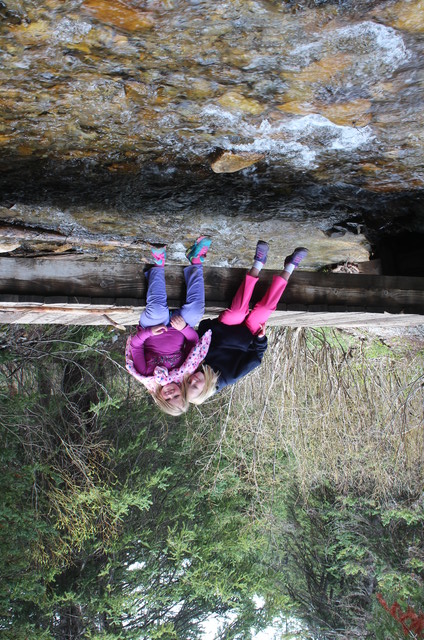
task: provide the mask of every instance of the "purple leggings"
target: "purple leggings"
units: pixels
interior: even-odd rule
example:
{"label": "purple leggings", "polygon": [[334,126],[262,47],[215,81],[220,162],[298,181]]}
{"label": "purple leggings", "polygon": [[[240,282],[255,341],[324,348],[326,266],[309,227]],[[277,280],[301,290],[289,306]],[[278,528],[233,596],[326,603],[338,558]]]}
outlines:
{"label": "purple leggings", "polygon": [[245,324],[253,335],[256,335],[275,309],[287,284],[287,280],[278,275],[274,275],[270,286],[261,300],[254,306],[253,310],[249,312],[249,304],[256,284],[259,278],[247,274],[234,297],[230,308],[222,312],[219,317],[220,322],[227,325],[234,325]]}
{"label": "purple leggings", "polygon": [[[165,272],[163,267],[153,267],[145,273],[148,284],[146,300],[146,309],[141,313],[140,320],[140,326],[146,328],[160,324],[168,325],[170,320],[170,312],[167,303],[167,299],[165,279]],[[184,274],[187,292],[185,304],[174,313],[180,314],[189,326],[194,327],[200,320],[204,314],[205,304],[205,299],[203,273],[203,265],[190,265],[184,269]]]}

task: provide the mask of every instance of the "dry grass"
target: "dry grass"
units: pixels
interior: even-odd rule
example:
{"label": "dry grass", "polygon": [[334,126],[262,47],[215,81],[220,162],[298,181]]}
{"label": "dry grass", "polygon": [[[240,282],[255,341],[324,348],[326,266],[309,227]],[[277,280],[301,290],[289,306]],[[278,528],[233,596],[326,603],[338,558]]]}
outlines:
{"label": "dry grass", "polygon": [[[298,484],[306,496],[311,489],[328,483],[341,493],[351,491],[389,501],[397,496],[415,496],[421,491],[423,480],[424,429],[423,424],[424,379],[423,370],[424,352],[405,344],[389,347],[373,336],[351,336],[348,332],[334,329],[326,330],[283,329],[270,332],[270,346],[262,366],[242,381],[217,396],[199,413],[201,417],[196,436],[207,439],[207,426],[214,422],[220,430],[209,439],[213,447],[206,450],[201,466],[216,469],[216,480],[222,478],[230,469],[249,478],[261,500],[280,487],[287,473],[295,474]],[[270,470],[274,479],[273,487],[269,486]]]}

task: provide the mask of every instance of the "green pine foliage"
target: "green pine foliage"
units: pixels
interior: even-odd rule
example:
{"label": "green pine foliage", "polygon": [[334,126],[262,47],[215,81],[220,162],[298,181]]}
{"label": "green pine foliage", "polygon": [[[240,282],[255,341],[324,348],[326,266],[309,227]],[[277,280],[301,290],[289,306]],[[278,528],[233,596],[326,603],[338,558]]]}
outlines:
{"label": "green pine foliage", "polygon": [[306,640],[366,638],[377,640],[401,637],[397,623],[379,604],[374,595],[380,591],[388,602],[424,609],[424,507],[422,499],[422,469],[418,464],[422,451],[422,352],[410,350],[406,363],[403,351],[370,339],[335,330],[273,331],[264,365],[248,378],[180,419],[164,418],[122,366],[124,338],[105,328],[6,327],[0,333],[0,491],[0,629],[5,638],[45,640],[194,639],[203,637],[202,623],[213,613],[222,621],[217,638],[247,639],[272,622],[282,636]]}
{"label": "green pine foliage", "polygon": [[185,421],[166,421],[150,404],[142,390],[128,377],[112,350],[112,336],[79,329],[51,331],[45,338],[41,332],[20,330],[4,333],[5,347],[1,373],[3,441],[2,476],[4,501],[1,516],[3,588],[0,615],[0,627],[7,633],[53,638],[198,638],[202,636],[201,622],[212,613],[238,612],[237,628],[243,629],[254,618],[252,597],[265,579],[259,560],[263,542],[248,514],[249,495],[232,490],[210,492],[200,481],[196,471],[198,452],[187,446]]}

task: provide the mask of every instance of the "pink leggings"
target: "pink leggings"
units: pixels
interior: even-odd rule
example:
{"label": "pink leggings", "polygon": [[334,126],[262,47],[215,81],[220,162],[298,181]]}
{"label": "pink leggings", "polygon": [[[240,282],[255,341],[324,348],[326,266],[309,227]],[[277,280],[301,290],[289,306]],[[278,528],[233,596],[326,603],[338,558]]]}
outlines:
{"label": "pink leggings", "polygon": [[244,323],[253,335],[256,335],[272,313],[276,308],[279,300],[287,284],[287,280],[278,275],[274,275],[270,286],[263,297],[249,313],[249,304],[255,286],[258,281],[257,277],[247,274],[234,297],[230,308],[222,312],[218,318],[220,322],[226,325],[236,325]]}

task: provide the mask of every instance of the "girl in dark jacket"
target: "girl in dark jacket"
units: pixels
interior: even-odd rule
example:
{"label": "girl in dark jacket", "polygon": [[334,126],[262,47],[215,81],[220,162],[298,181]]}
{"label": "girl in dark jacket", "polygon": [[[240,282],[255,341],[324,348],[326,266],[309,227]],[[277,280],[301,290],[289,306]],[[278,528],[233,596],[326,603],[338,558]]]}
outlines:
{"label": "girl in dark jacket", "polygon": [[308,253],[307,248],[299,247],[285,259],[282,275],[274,275],[270,286],[262,299],[249,312],[249,304],[262,267],[266,262],[269,246],[265,241],[258,241],[253,265],[241,284],[233,300],[230,308],[221,313],[217,319],[205,319],[199,324],[198,332],[201,337],[208,329],[212,329],[212,339],[207,355],[198,371],[185,378],[185,396],[191,403],[200,404],[216,392],[234,383],[260,365],[267,346],[267,339],[265,333],[266,321],[275,309],[284,291],[291,274]]}

